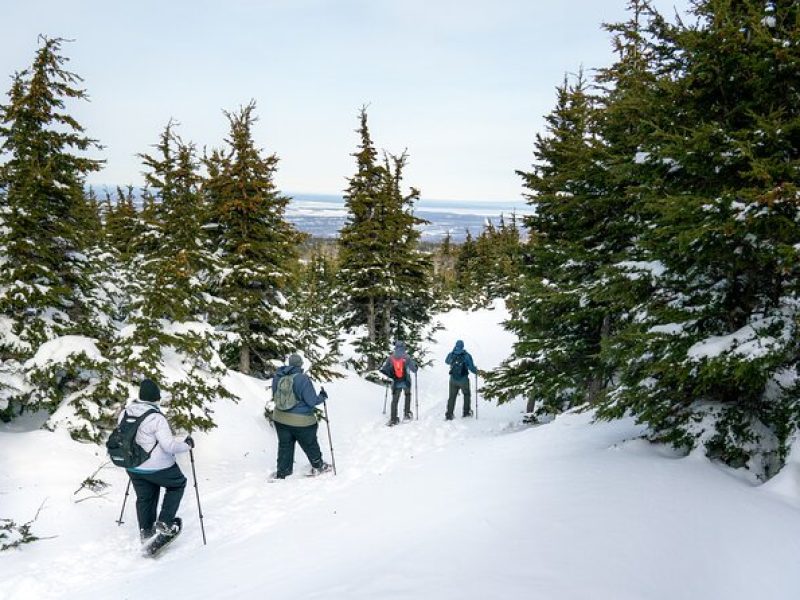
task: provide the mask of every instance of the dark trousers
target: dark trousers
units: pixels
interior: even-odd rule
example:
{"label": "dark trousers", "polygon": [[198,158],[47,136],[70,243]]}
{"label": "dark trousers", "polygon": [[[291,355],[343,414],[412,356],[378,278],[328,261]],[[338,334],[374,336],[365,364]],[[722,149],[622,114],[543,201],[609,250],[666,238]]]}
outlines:
{"label": "dark trousers", "polygon": [[173,523],[181,501],[187,481],[177,464],[168,468],[150,473],[140,473],[128,472],[130,478],[137,497],[136,501],[137,517],[140,530],[149,530],[153,528],[156,518],[161,487],[165,488],[165,493],[158,519],[168,525]]}
{"label": "dark trousers", "polygon": [[321,451],[317,439],[318,424],[302,427],[286,425],[278,422],[274,422],[279,441],[278,448],[277,470],[276,477],[283,478],[293,473],[295,442],[297,442],[314,468],[320,468],[323,463]]}
{"label": "dark trousers", "polygon": [[392,388],[391,418],[394,420],[398,418],[398,405],[401,392],[405,392],[404,413],[404,417],[411,416],[411,390],[409,386],[408,388]]}
{"label": "dark trousers", "polygon": [[446,415],[447,418],[453,418],[456,399],[459,391],[462,392],[464,402],[463,407],[462,416],[469,416],[471,413],[471,407],[470,403],[471,399],[471,392],[469,378],[462,382],[457,382],[450,378],[449,387],[449,394]]}

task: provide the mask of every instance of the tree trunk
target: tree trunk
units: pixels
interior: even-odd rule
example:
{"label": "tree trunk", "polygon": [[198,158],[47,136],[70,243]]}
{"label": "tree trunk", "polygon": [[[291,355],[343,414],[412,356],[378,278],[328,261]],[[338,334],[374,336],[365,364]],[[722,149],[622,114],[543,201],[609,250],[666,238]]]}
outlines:
{"label": "tree trunk", "polygon": [[392,341],[391,338],[391,303],[387,300],[384,306],[383,317],[383,333],[384,341],[386,345],[390,345]]}
{"label": "tree trunk", "polygon": [[598,349],[598,368],[596,374],[592,377],[587,386],[586,399],[590,404],[595,404],[604,388],[605,388],[605,375],[601,367],[599,355],[602,344],[608,337],[610,333],[610,316],[607,312],[603,318],[600,333],[600,341]]}
{"label": "tree trunk", "polygon": [[[376,340],[376,319],[375,300],[371,296],[369,299],[367,317],[368,339],[370,348],[373,348]],[[376,367],[376,362],[374,357],[371,352],[368,355],[368,369],[373,371]]]}
{"label": "tree trunk", "polygon": [[239,371],[246,375],[250,375],[250,349],[248,345],[242,345],[240,352]]}

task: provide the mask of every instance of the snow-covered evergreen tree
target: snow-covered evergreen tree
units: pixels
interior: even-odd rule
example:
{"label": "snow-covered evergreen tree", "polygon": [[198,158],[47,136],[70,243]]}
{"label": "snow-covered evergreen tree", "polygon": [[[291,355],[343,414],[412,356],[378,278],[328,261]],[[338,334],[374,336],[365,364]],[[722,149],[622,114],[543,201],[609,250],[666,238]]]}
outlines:
{"label": "snow-covered evergreen tree", "polygon": [[209,300],[206,281],[213,259],[207,248],[201,227],[204,209],[198,163],[193,145],[184,142],[174,133],[174,123],[170,122],[160,136],[155,154],[141,154],[146,167],[148,228],[142,246],[147,252],[141,260],[128,265],[134,285],[130,289],[130,309],[112,358],[133,382],[147,376],[156,381],[170,396],[169,409],[177,426],[188,430],[212,428],[211,403],[217,398],[229,396],[220,382],[227,370],[218,355],[221,339],[207,319]]}
{"label": "snow-covered evergreen tree", "polygon": [[359,366],[373,371],[390,348],[392,340],[403,339],[413,352],[421,353],[420,342],[427,336],[426,328],[430,321],[430,310],[433,304],[432,287],[430,283],[432,264],[431,258],[418,249],[419,232],[414,227],[422,221],[413,215],[413,205],[419,194],[414,188],[406,195],[401,190],[406,154],[396,157],[389,155],[380,163],[368,129],[366,108],[361,108],[359,130],[360,144],[356,153],[357,170],[344,194],[348,217],[339,237],[339,279],[346,324],[350,329],[360,329],[356,344],[363,360]]}
{"label": "snow-covered evergreen tree", "polygon": [[[16,74],[0,117],[3,163],[0,167],[0,188],[3,192],[0,246],[2,253],[0,275],[0,410],[6,420],[25,409],[44,409],[52,413],[61,406],[65,413],[73,412],[68,426],[77,437],[97,438],[98,432],[90,422],[116,410],[105,358],[100,348],[106,323],[97,319],[100,300],[92,280],[95,273],[86,251],[97,241],[88,229],[98,230],[95,201],[84,196],[85,175],[100,168],[102,162],[86,156],[86,152],[98,148],[96,141],[88,137],[79,123],[66,112],[66,100],[87,98],[85,92],[77,87],[82,79],[64,68],[68,59],[61,54],[62,40],[42,37],[32,66]],[[97,403],[97,387],[104,387],[108,394]]]}
{"label": "snow-covered evergreen tree", "polygon": [[800,27],[796,3],[772,2],[731,3],[703,0],[692,5],[698,24],[670,26],[652,19],[661,49],[659,124],[643,161],[661,175],[658,187],[647,190],[652,223],[639,242],[648,262],[624,262],[619,268],[631,278],[649,278],[655,291],[633,309],[637,319],[619,340],[625,358],[621,386],[608,400],[606,413],[612,416],[632,412],[652,427],[654,437],[688,448],[702,441],[711,455],[737,467],[747,465],[759,476],[769,476],[781,466],[798,423],[799,293],[800,206],[798,200],[800,107],[795,98],[800,79]]}
{"label": "snow-covered evergreen tree", "polygon": [[290,310],[293,315],[292,325],[296,338],[294,346],[307,360],[307,373],[316,381],[327,381],[341,376],[341,370],[337,368],[341,359],[340,350],[341,345],[342,319],[338,312],[336,303],[331,300],[337,293],[335,265],[331,257],[327,256],[323,247],[319,246],[314,248],[308,260],[301,266],[299,279],[290,299]]}
{"label": "snow-covered evergreen tree", "polygon": [[521,395],[534,400],[536,412],[554,412],[586,401],[599,369],[599,346],[604,329],[605,309],[592,300],[589,288],[598,276],[598,270],[603,264],[601,247],[607,242],[602,222],[608,217],[603,202],[605,173],[596,165],[600,146],[596,132],[595,108],[582,75],[578,75],[572,83],[567,78],[557,91],[557,106],[547,118],[547,135],[537,135],[534,171],[521,174],[529,191],[528,200],[537,210],[527,223],[532,235],[527,248],[524,274],[509,326],[518,336],[513,355],[495,372],[489,375],[485,393],[502,401]]}
{"label": "snow-covered evergreen tree", "polygon": [[213,277],[214,292],[226,303],[214,318],[216,324],[231,335],[227,351],[230,365],[247,374],[271,375],[294,348],[296,342],[287,305],[287,293],[296,269],[298,249],[302,236],[285,218],[285,211],[289,198],[281,194],[273,182],[279,158],[274,154],[266,155],[255,144],[251,130],[256,121],[253,101],[235,113],[225,113],[231,126],[225,149],[211,154],[206,160],[209,175],[206,191],[211,210],[210,221],[217,262]]}

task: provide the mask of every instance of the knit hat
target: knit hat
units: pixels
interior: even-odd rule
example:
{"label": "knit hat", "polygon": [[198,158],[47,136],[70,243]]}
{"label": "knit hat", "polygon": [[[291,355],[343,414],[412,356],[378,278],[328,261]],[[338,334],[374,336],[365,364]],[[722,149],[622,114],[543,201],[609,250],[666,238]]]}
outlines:
{"label": "knit hat", "polygon": [[160,390],[156,383],[149,379],[143,379],[140,384],[139,399],[146,402],[159,402],[161,397]]}
{"label": "knit hat", "polygon": [[303,360],[301,356],[295,353],[294,353],[289,356],[288,363],[291,366],[297,367],[301,367],[303,363]]}
{"label": "knit hat", "polygon": [[396,341],[394,347],[394,354],[397,358],[401,356],[405,353],[406,349],[404,342],[400,341]]}
{"label": "knit hat", "polygon": [[464,348],[464,342],[461,340],[457,340],[455,344],[455,348],[453,349],[457,352],[461,352]]}

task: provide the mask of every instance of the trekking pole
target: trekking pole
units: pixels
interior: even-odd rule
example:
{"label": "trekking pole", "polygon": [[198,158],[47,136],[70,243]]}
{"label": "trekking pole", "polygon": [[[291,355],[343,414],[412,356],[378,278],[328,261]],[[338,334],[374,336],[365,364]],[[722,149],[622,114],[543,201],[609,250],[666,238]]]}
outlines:
{"label": "trekking pole", "polygon": [[475,415],[476,421],[478,418],[479,395],[478,378],[478,374],[476,371],[475,376],[475,385],[476,389],[475,406]]}
{"label": "trekking pole", "polygon": [[206,539],[203,520],[203,515],[200,502],[199,492],[195,467],[195,463],[193,453],[193,448],[190,448],[189,452],[190,456],[193,477],[196,494],[199,516],[204,546],[207,544]]}
{"label": "trekking pole", "polygon": [[384,399],[383,412],[384,416],[386,414],[387,402],[389,386],[388,384],[385,384],[385,392]]}
{"label": "trekking pole", "polygon": [[331,454],[331,458],[334,475],[337,475],[335,461],[334,452],[332,444],[332,440],[329,420],[326,400],[323,400],[323,404],[325,415],[325,419],[329,441],[329,445]]}
{"label": "trekking pole", "polygon": [[116,522],[117,522],[118,526],[122,525],[124,523],[123,519],[123,515],[125,508],[131,485],[131,481],[129,478],[127,485],[121,510],[119,518]]}
{"label": "trekking pole", "polygon": [[416,416],[416,420],[418,420],[419,416],[419,408],[418,385],[418,377],[416,372],[415,374],[415,402]]}

